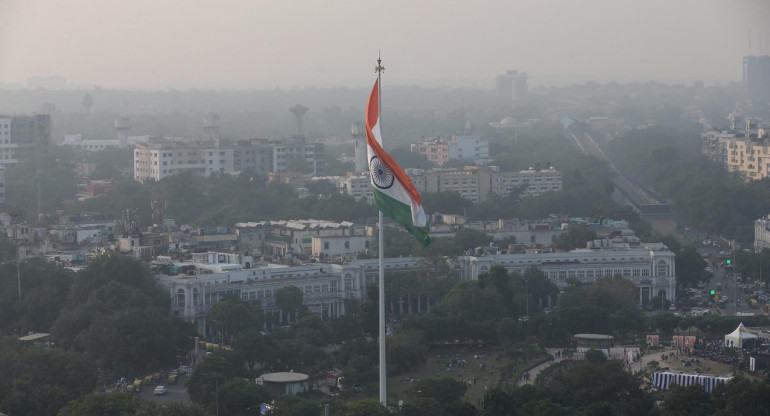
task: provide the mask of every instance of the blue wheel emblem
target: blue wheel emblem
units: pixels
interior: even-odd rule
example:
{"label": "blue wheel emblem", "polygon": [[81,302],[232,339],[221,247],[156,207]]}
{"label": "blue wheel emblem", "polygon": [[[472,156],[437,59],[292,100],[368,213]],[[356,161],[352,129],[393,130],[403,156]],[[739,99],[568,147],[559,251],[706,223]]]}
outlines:
{"label": "blue wheel emblem", "polygon": [[392,187],[395,181],[395,177],[388,167],[380,161],[377,156],[373,156],[370,160],[370,173],[375,186],[381,189],[387,189]]}

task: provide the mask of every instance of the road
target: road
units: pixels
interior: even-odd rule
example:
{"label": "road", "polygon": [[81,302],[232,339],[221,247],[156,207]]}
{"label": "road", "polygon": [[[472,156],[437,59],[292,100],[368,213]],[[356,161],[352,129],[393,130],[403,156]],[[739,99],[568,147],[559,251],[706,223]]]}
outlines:
{"label": "road", "polygon": [[188,378],[186,375],[179,375],[178,380],[176,384],[164,384],[168,389],[168,393],[165,395],[157,396],[153,394],[154,385],[150,385],[142,386],[142,390],[137,395],[143,399],[159,403],[178,402],[185,403],[189,403],[191,400],[186,388],[184,385]]}
{"label": "road", "polygon": [[[734,316],[737,312],[752,313],[759,315],[764,313],[762,309],[751,309],[748,299],[750,299],[737,285],[732,273],[725,273],[724,267],[719,267],[714,274],[706,286],[707,295],[712,290],[719,292],[722,297],[727,296],[729,300],[723,304],[725,305],[719,308],[723,316]],[[736,306],[736,299],[740,300],[740,306]],[[718,287],[718,284],[722,285],[721,291]]]}

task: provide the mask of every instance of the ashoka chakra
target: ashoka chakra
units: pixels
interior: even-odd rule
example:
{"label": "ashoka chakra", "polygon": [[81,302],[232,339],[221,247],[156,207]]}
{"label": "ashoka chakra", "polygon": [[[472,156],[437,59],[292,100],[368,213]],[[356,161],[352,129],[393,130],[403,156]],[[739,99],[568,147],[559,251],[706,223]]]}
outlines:
{"label": "ashoka chakra", "polygon": [[377,156],[373,156],[370,160],[370,172],[374,185],[381,189],[389,189],[394,183],[395,177],[388,167],[380,161]]}

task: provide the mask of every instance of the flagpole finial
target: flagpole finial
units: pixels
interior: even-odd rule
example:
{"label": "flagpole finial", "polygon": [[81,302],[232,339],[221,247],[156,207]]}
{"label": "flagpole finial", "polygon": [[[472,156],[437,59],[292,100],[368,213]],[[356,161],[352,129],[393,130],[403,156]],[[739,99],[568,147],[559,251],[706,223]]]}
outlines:
{"label": "flagpole finial", "polygon": [[379,51],[378,53],[377,66],[375,67],[375,71],[378,75],[379,76],[385,69],[385,67],[381,65],[382,60],[380,56]]}

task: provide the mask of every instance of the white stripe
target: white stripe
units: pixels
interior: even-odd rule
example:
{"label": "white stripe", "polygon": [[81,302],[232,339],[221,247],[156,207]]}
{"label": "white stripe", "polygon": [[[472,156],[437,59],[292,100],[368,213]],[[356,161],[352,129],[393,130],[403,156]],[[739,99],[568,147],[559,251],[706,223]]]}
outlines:
{"label": "white stripe", "polygon": [[[383,189],[376,187],[370,173],[370,182],[375,189],[409,206],[411,210],[412,219],[412,223],[419,227],[425,227],[427,224],[427,217],[422,207],[416,201],[412,199],[411,195],[401,183],[395,178],[393,186],[387,189]],[[375,140],[382,146],[379,118],[371,129]],[[367,145],[367,151],[369,162],[375,154],[371,146]]]}

